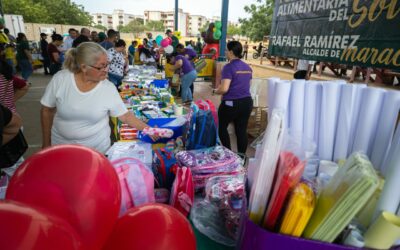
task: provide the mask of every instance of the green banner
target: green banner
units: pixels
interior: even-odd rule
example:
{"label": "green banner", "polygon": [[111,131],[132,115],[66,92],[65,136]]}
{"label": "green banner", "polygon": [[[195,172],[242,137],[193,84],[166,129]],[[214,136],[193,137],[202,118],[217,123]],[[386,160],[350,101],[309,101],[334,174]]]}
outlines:
{"label": "green banner", "polygon": [[279,0],[275,0],[274,15],[269,45],[269,54],[279,56],[312,60],[370,67],[400,69],[400,0]]}

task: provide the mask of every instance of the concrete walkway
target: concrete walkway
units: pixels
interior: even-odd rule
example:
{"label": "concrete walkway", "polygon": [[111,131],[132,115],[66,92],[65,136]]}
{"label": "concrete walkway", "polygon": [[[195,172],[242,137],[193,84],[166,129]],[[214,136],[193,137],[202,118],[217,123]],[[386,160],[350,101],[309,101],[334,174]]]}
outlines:
{"label": "concrete walkway", "polygon": [[41,135],[40,112],[41,105],[40,100],[44,93],[45,89],[51,78],[50,76],[45,76],[42,70],[38,70],[29,78],[29,82],[32,84],[27,94],[19,100],[16,105],[17,111],[21,116],[23,120],[24,134],[26,138],[29,145],[29,148],[25,154],[25,157],[27,157],[41,149],[42,141]]}

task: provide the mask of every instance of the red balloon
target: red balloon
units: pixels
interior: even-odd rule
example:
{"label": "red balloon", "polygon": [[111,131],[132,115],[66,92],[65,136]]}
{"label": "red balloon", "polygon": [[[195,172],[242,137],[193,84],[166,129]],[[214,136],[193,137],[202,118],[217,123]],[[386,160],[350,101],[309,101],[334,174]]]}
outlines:
{"label": "red balloon", "polygon": [[6,198],[24,203],[32,207],[39,208],[49,213],[64,219],[69,222],[82,238],[85,249],[100,249],[104,244],[110,234],[119,214],[121,198],[120,184],[117,175],[110,162],[101,154],[91,149],[75,145],[60,145],[42,151],[27,159],[18,169],[11,179],[6,194]]}
{"label": "red balloon", "polygon": [[44,213],[34,208],[27,207],[23,204],[13,201],[0,201],[0,248],[4,250],[24,249],[39,250],[46,249],[69,250],[83,249],[80,237],[74,229],[64,220]]}
{"label": "red balloon", "polygon": [[156,204],[148,204],[130,209],[127,213],[118,220],[115,226],[112,234],[105,246],[103,250],[130,250],[134,249],[147,250],[196,250],[196,245],[195,236],[189,222],[179,211],[172,207],[167,205],[154,203]]}

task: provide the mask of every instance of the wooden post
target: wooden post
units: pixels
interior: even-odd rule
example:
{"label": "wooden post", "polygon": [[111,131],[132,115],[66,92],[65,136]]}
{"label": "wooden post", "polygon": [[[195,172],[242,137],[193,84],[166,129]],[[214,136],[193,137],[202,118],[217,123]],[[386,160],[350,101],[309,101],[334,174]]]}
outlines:
{"label": "wooden post", "polygon": [[321,76],[322,75],[322,71],[324,64],[325,63],[321,62],[319,64],[318,72],[318,76]]}

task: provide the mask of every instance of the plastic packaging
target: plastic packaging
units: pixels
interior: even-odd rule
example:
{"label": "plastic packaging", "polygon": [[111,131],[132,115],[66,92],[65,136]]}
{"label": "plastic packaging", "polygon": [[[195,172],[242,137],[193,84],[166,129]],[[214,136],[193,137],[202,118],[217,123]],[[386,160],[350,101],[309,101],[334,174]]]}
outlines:
{"label": "plastic packaging", "polygon": [[286,199],[290,192],[294,187],[299,182],[304,170],[305,161],[301,161],[301,159],[291,152],[287,151],[281,151],[279,159],[277,169],[277,177],[275,181],[275,184],[265,217],[263,226],[270,230],[274,230],[276,225],[277,224],[281,214],[282,214]]}
{"label": "plastic packaging", "polygon": [[260,224],[262,220],[267,204],[268,198],[270,194],[272,184],[279,155],[281,148],[284,129],[284,111],[275,109],[272,112],[271,118],[265,133],[262,145],[260,149],[262,153],[256,158],[258,169],[255,170],[256,175],[251,190],[249,204],[250,219],[256,224]]}
{"label": "plastic packaging", "polygon": [[112,161],[123,158],[129,157],[137,159],[149,166],[151,166],[152,162],[152,151],[151,144],[142,142],[132,141],[134,142],[118,142],[114,143],[110,149],[105,153],[110,161]]}
{"label": "plastic packaging", "polygon": [[379,185],[379,179],[371,163],[365,155],[360,153],[353,153],[347,161],[344,166],[340,168],[332,178],[326,187],[324,187],[319,196],[316,207],[311,219],[304,232],[304,236],[311,239],[329,242],[333,242],[336,238],[350,222],[353,218],[365,205],[370,199]]}
{"label": "plastic packaging", "polygon": [[291,195],[285,212],[282,221],[280,228],[280,233],[289,235],[297,237],[300,237],[304,230],[314,210],[316,202],[316,198],[314,190],[311,183],[306,181],[302,181],[296,185]]}
{"label": "plastic packaging", "polygon": [[238,174],[243,172],[244,170],[242,166],[243,165],[243,161],[238,155],[226,148],[222,146],[209,147],[211,148],[195,150],[177,152],[176,157],[177,161],[180,166],[185,166],[190,168],[193,174],[193,179],[196,191],[205,187],[206,181],[210,178],[214,176],[224,175],[229,174]]}
{"label": "plastic packaging", "polygon": [[238,240],[239,234],[239,228],[243,202],[245,195],[244,174],[240,175],[234,176],[227,175],[210,178],[207,182],[206,187],[206,198],[201,201],[196,201],[191,213],[191,219],[198,230],[210,238],[219,243],[230,246],[234,246]]}
{"label": "plastic packaging", "polygon": [[174,133],[173,130],[164,128],[156,128],[147,127],[142,130],[143,135],[154,136],[158,136],[161,138],[169,138],[173,137]]}

